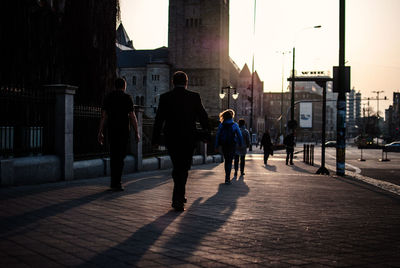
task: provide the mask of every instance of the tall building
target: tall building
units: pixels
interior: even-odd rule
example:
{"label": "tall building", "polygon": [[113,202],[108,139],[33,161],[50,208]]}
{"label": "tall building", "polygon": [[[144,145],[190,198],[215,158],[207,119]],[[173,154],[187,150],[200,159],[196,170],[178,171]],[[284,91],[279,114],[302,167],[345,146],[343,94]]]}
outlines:
{"label": "tall building", "polygon": [[359,130],[360,133],[361,123],[361,93],[359,92],[358,91],[355,95],[355,122],[358,126]]}
{"label": "tall building", "polygon": [[393,116],[392,118],[393,122],[393,126],[395,130],[394,136],[396,140],[400,139],[400,92],[393,92]]}
{"label": "tall building", "polygon": [[189,88],[197,92],[201,95],[205,108],[210,115],[216,115],[222,110],[222,102],[218,96],[222,87],[231,85],[230,76],[229,43],[229,0],[220,1],[210,0],[169,0],[169,34],[168,38],[169,60],[173,70],[184,70],[192,80],[196,82]]}

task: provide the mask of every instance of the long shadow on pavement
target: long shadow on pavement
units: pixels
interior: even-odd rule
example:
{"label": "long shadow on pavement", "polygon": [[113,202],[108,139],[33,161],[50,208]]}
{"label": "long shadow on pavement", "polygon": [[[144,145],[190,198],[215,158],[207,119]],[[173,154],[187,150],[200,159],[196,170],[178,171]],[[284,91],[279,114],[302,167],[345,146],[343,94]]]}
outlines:
{"label": "long shadow on pavement", "polygon": [[181,255],[185,259],[189,258],[199,245],[204,238],[219,230],[231,216],[237,207],[237,202],[239,198],[245,196],[249,193],[249,189],[244,180],[243,175],[236,180],[234,178],[231,185],[220,184],[217,193],[201,204],[201,198],[196,200],[186,213],[183,214],[183,218],[179,224],[178,231],[171,239],[167,241],[163,247],[169,250],[162,254],[173,256]]}
{"label": "long shadow on pavement", "polygon": [[[160,175],[162,176],[154,177],[149,177],[141,178],[134,180],[133,181],[129,180],[125,183],[123,183],[125,188],[124,196],[125,195],[135,194],[146,190],[147,190],[155,188],[164,184],[169,183],[172,179],[170,176],[166,175]],[[118,195],[111,195],[104,198],[106,200],[110,200],[115,199],[121,197]]]}
{"label": "long shadow on pavement", "polygon": [[41,208],[30,211],[22,214],[9,217],[1,219],[0,224],[0,234],[2,235],[22,227],[29,225],[46,218],[59,214],[63,213],[68,210],[78,207],[91,202],[105,195],[110,194],[110,192],[105,191],[99,192],[76,199],[71,200],[51,205]]}
{"label": "long shadow on pavement", "polygon": [[190,257],[192,252],[194,251],[204,237],[220,229],[236,209],[237,201],[239,197],[247,195],[249,191],[248,187],[241,177],[230,185],[220,184],[217,193],[202,203],[200,203],[201,198],[197,199],[186,212],[180,213],[174,211],[170,211],[148,224],[138,230],[130,237],[123,242],[97,255],[81,266],[84,267],[89,264],[100,265],[106,265],[109,261],[114,252],[125,253],[118,256],[118,261],[114,259],[110,265],[118,266],[129,265],[135,266],[148,251],[153,244],[157,241],[167,227],[178,217],[183,216],[183,217],[177,228],[177,233],[161,247],[168,249],[161,254],[171,257],[175,257],[184,255],[184,258]]}
{"label": "long shadow on pavement", "polygon": [[[142,227],[131,236],[123,242],[95,256],[87,262],[86,262],[78,267],[87,267],[88,264],[92,264],[107,267],[121,267],[125,265],[135,265],[146,254],[149,249],[158,239],[164,231],[175,219],[181,215],[181,213],[171,210],[152,222]],[[110,258],[108,257],[113,256],[115,252],[118,252],[118,258]]]}

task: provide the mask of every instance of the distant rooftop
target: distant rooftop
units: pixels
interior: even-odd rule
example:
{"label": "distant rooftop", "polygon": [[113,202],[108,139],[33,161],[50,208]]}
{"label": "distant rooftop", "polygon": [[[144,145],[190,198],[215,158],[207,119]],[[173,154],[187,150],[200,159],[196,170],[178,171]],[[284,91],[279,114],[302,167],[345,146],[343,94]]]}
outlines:
{"label": "distant rooftop", "polygon": [[168,47],[162,47],[152,50],[123,50],[117,49],[117,62],[119,68],[127,68],[144,67],[150,63],[168,63]]}

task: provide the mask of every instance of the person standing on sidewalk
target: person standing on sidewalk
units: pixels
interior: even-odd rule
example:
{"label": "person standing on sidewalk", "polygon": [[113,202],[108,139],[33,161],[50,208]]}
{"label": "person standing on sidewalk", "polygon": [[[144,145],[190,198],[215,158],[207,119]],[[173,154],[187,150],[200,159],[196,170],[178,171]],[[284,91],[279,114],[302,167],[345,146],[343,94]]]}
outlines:
{"label": "person standing on sidewalk", "polygon": [[246,129],[245,124],[245,120],[241,118],[238,122],[239,127],[244,141],[242,145],[243,146],[236,145],[234,160],[234,167],[235,171],[234,173],[234,177],[237,177],[237,174],[239,166],[239,160],[240,162],[240,170],[241,176],[245,175],[244,171],[245,165],[245,159],[247,151],[247,149],[250,145],[250,134],[248,130]]}
{"label": "person standing on sidewalk", "polygon": [[227,109],[219,114],[221,124],[219,124],[216,136],[215,147],[217,150],[220,146],[224,157],[225,179],[225,184],[230,184],[230,176],[232,167],[232,163],[235,153],[236,144],[242,146],[243,142],[243,138],[239,127],[237,123],[233,121],[235,113],[232,109]]}
{"label": "person standing on sidewalk", "polygon": [[99,127],[98,136],[98,141],[102,146],[104,142],[104,137],[103,132],[105,123],[107,120],[110,149],[110,159],[111,177],[110,190],[115,191],[122,191],[124,190],[121,184],[122,171],[124,164],[124,160],[129,139],[130,124],[134,127],[136,138],[136,142],[138,142],[140,138],[138,131],[138,127],[136,115],[135,116],[132,97],[126,93],[126,81],[121,78],[117,78],[115,82],[115,89],[105,97],[102,109],[102,115]]}
{"label": "person standing on sidewalk", "polygon": [[264,164],[267,165],[267,160],[268,162],[269,155],[273,155],[273,144],[272,144],[270,135],[268,131],[266,130],[262,137],[260,145],[260,149],[264,148]]}
{"label": "person standing on sidewalk", "polygon": [[293,157],[294,149],[295,145],[294,132],[292,132],[285,137],[283,142],[286,148],[286,154],[287,152],[286,160],[286,164],[287,166],[290,158],[290,165],[293,165]]}
{"label": "person standing on sidewalk", "polygon": [[172,207],[177,211],[184,211],[184,203],[186,203],[185,190],[189,171],[191,167],[193,154],[198,136],[198,132],[196,129],[196,122],[199,121],[205,134],[202,138],[204,142],[209,135],[208,122],[208,116],[204,108],[199,94],[198,93],[187,90],[188,80],[187,74],[181,71],[177,71],[173,75],[172,81],[174,86],[173,90],[160,95],[159,104],[155,118],[152,141],[153,146],[158,147],[160,143],[161,132],[164,132],[165,143],[173,165],[172,176],[174,184],[172,199]]}

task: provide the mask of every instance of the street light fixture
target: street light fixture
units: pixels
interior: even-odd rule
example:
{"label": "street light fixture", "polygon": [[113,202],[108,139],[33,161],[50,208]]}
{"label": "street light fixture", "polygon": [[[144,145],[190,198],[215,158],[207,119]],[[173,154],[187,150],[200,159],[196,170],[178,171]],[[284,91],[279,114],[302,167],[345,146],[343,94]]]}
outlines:
{"label": "street light fixture", "polygon": [[[294,102],[295,96],[294,92],[295,88],[295,43],[293,46],[293,58],[292,69],[292,73],[291,92],[291,125],[295,126],[294,125]],[[319,28],[323,27],[320,25],[316,25],[318,26],[315,26],[304,28],[298,31],[296,34],[304,30],[311,29]],[[295,38],[296,40],[296,36],[295,34]],[[295,39],[294,42],[296,41]]]}
{"label": "street light fixture", "polygon": [[[224,99],[224,98],[226,94],[224,91],[224,89],[227,89],[228,105],[228,110],[230,107],[230,94],[235,101],[238,98],[239,94],[236,89],[231,86],[224,86],[226,87],[222,87],[219,96],[221,100]],[[235,91],[231,94],[231,93],[230,89],[232,89]]]}

